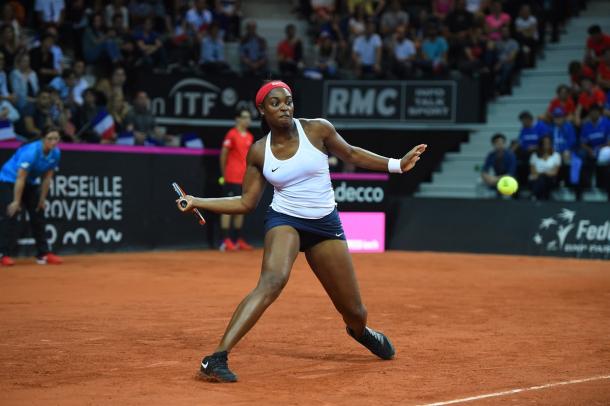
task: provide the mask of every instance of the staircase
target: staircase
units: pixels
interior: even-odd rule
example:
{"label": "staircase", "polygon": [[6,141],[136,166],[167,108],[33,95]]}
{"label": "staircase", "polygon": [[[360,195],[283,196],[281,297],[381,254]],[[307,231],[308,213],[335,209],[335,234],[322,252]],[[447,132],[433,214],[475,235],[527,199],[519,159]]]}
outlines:
{"label": "staircase", "polygon": [[[242,2],[243,17],[241,23],[241,32],[246,33],[245,27],[248,21],[254,20],[257,24],[257,33],[267,40],[267,55],[271,72],[279,72],[276,51],[278,43],[284,39],[285,35],[285,27],[289,24],[294,24],[296,28],[297,36],[302,40],[304,49],[304,58],[306,63],[311,62],[311,56],[313,53],[313,47],[307,37],[308,24],[307,21],[300,20],[291,12],[292,6],[290,1],[280,0],[259,0],[253,1]],[[227,61],[235,70],[240,71],[239,54],[239,42],[226,44]]]}
{"label": "staircase", "polygon": [[[588,27],[594,24],[600,24],[605,32],[610,32],[610,0],[589,1],[588,8],[580,16],[571,20],[567,25],[567,33],[563,35],[559,43],[546,45],[544,59],[539,60],[535,69],[524,70],[521,74],[520,84],[513,88],[513,95],[501,97],[488,105],[487,124],[473,126],[469,142],[462,144],[460,152],[450,153],[446,155],[439,172],[435,173],[431,183],[422,183],[416,197],[437,197],[478,198],[495,196],[495,192],[491,191],[481,184],[479,167],[483,164],[485,156],[491,149],[491,136],[499,132],[505,134],[508,140],[516,139],[520,130],[519,113],[524,110],[529,110],[535,116],[544,112],[555,93],[556,88],[560,83],[570,84],[567,69],[569,62],[573,60],[582,60],[584,54]],[[593,191],[585,194],[584,199],[591,201],[605,201],[605,195],[599,191]],[[568,190],[561,190],[558,198],[569,200],[574,198]]]}

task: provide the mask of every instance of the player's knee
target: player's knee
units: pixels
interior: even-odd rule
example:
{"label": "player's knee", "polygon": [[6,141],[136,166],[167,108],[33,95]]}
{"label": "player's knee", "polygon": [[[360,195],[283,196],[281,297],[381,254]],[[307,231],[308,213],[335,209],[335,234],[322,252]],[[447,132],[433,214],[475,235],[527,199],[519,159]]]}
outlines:
{"label": "player's knee", "polygon": [[289,277],[282,275],[269,275],[262,278],[260,282],[259,287],[267,297],[274,298],[278,296],[281,292],[287,283]]}

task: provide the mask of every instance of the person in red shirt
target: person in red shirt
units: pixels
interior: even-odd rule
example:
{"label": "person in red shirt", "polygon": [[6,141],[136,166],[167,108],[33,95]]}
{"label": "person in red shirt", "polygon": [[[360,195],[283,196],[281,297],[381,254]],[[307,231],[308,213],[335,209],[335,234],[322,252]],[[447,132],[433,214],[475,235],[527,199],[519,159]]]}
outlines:
{"label": "person in red shirt", "polygon": [[606,91],[610,90],[610,47],[604,51],[603,57],[600,61],[598,65],[597,72],[597,82],[601,88],[602,88]]}
{"label": "person in red shirt", "polygon": [[583,77],[588,77],[595,80],[595,73],[591,67],[578,61],[572,61],[569,65],[568,70],[571,80],[571,84],[573,92],[580,92],[581,88],[580,82]]}
{"label": "person in red shirt", "polygon": [[586,60],[588,64],[592,65],[596,65],[599,61],[603,55],[605,50],[610,48],[610,35],[604,33],[599,25],[594,25],[588,28],[588,32],[589,36],[587,40]]}
{"label": "person in red shirt", "polygon": [[593,105],[603,106],[606,100],[606,96],[604,93],[590,78],[585,77],[581,79],[582,90],[578,98],[578,102],[576,110],[576,118],[581,119],[586,116]]}
{"label": "person in red shirt", "polygon": [[277,57],[280,71],[283,76],[290,75],[296,75],[302,67],[302,63],[303,47],[300,39],[296,37],[296,28],[294,24],[290,24],[285,27],[286,38],[277,45]]}
{"label": "person in red shirt", "polygon": [[570,91],[570,89],[567,85],[563,84],[557,87],[556,94],[557,95],[550,103],[547,110],[548,116],[552,116],[552,112],[558,107],[562,109],[565,113],[568,120],[573,121],[574,117],[573,117],[576,109],[576,105]]}
{"label": "person in red shirt", "polygon": [[[251,114],[247,109],[242,109],[237,112],[236,119],[236,126],[228,131],[224,139],[220,157],[220,168],[221,174],[220,183],[223,187],[223,194],[228,197],[239,196],[242,194],[242,184],[246,169],[246,159],[249,149],[253,142],[253,135],[248,131],[251,121]],[[221,251],[250,250],[253,248],[244,239],[242,235],[242,230],[244,215],[221,215],[221,236],[222,242],[220,248]],[[234,240],[231,237],[231,225],[233,226]]]}

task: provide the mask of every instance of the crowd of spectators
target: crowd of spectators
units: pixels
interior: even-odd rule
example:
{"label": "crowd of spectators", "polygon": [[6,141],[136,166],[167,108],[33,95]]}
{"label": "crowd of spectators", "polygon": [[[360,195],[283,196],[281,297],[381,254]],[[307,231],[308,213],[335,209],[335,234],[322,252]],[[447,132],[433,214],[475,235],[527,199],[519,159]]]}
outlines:
{"label": "crowd of spectators", "polygon": [[[519,116],[522,128],[518,137],[509,148],[495,148],[500,152],[492,155],[486,169],[494,168],[491,178],[488,174],[483,176],[488,185],[494,186],[498,175],[509,174],[516,176],[522,186],[530,186],[533,199],[548,200],[552,195],[551,191],[561,185],[572,188],[577,200],[581,200],[583,192],[593,186],[606,190],[610,200],[610,35],[603,32],[599,25],[589,27],[585,53],[582,61],[572,61],[567,68],[571,79],[570,83],[558,84],[555,97],[550,100],[545,112],[537,112],[523,111]],[[505,159],[514,160],[515,165],[504,165]]]}

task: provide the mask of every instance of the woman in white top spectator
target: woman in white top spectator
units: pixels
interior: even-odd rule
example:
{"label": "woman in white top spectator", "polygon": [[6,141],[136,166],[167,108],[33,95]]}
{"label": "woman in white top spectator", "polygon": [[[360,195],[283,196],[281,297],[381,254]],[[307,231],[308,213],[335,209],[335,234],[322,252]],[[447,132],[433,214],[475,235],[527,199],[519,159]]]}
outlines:
{"label": "woman in white top spectator", "polygon": [[535,58],[538,47],[538,23],[536,17],[531,14],[531,10],[529,5],[525,4],[522,5],[518,16],[515,21],[515,29],[516,31],[515,36],[520,45],[524,55],[524,60],[525,66],[532,67],[535,63]]}
{"label": "woman in white top spectator", "polygon": [[545,136],[540,139],[536,153],[532,154],[530,158],[530,177],[532,196],[538,200],[549,200],[551,191],[556,185],[559,172],[561,165],[561,158],[558,152],[554,152],[553,142],[549,136]]}
{"label": "woman in white top spectator", "polygon": [[366,26],[366,15],[363,4],[359,4],[355,9],[353,13],[348,22],[349,31],[350,35],[350,40],[352,41],[360,35],[364,34]]}
{"label": "woman in white top spectator", "polygon": [[23,53],[16,56],[15,67],[10,74],[9,80],[10,80],[12,90],[16,96],[16,105],[19,110],[21,110],[26,106],[28,102],[33,102],[39,90],[39,86],[38,77],[35,71],[32,70],[30,64],[30,58],[27,53]]}
{"label": "woman in white top spectator", "polygon": [[109,4],[105,7],[104,14],[105,23],[107,27],[113,27],[113,19],[116,14],[122,15],[122,24],[124,29],[129,29],[129,12],[127,8],[124,4],[124,0],[113,0],[112,4]]}

